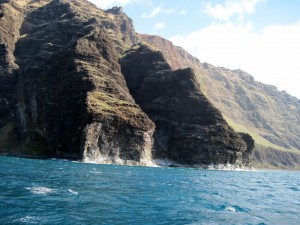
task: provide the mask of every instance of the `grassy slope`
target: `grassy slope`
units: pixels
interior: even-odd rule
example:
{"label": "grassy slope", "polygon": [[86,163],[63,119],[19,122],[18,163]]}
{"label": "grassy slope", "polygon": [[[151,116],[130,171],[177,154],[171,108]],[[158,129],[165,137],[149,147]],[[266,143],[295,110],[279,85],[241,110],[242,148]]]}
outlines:
{"label": "grassy slope", "polygon": [[[300,165],[300,152],[290,140],[294,140],[294,144],[299,141],[299,121],[299,108],[297,101],[293,97],[279,91],[274,87],[257,82],[248,74],[239,70],[232,71],[225,68],[219,68],[205,63],[201,63],[195,58],[181,48],[175,46],[170,42],[158,36],[146,35],[141,35],[142,41],[150,45],[154,48],[160,49],[171,64],[173,69],[191,67],[196,71],[201,88],[204,93],[217,108],[221,110],[229,125],[233,127],[236,131],[248,133],[254,138],[257,146],[255,153],[255,164],[260,167],[276,167],[285,168],[283,167],[295,168]],[[286,159],[290,160],[288,163]]]}
{"label": "grassy slope", "polygon": [[272,143],[261,136],[255,132],[250,129],[252,128],[247,128],[242,125],[235,122],[229,118],[227,116],[223,115],[228,124],[236,131],[239,132],[247,133],[251,135],[255,141],[256,144],[262,146],[273,148],[280,151],[287,152],[297,153],[298,150],[294,148],[290,149],[279,146]]}
{"label": "grassy slope", "polygon": [[288,149],[274,144],[265,139],[255,132],[254,132],[240,124],[238,124],[229,118],[224,116],[229,125],[234,128],[237,132],[242,132],[250,134],[254,139],[256,144],[256,148],[254,154],[254,162],[253,164],[255,168],[284,169],[293,169],[300,170],[300,151],[296,149]]}

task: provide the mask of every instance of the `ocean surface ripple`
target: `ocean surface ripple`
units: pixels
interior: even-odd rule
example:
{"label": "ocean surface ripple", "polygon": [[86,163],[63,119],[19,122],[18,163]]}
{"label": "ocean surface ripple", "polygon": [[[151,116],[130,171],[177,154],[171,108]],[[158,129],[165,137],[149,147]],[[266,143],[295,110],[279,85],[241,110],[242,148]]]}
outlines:
{"label": "ocean surface ripple", "polygon": [[257,224],[261,225],[268,224],[300,224],[300,173],[292,171],[227,171],[194,169],[188,168],[136,167],[79,163],[60,160],[40,160],[9,157],[0,157],[0,224],[73,224],[145,224],[149,225],[186,224]]}

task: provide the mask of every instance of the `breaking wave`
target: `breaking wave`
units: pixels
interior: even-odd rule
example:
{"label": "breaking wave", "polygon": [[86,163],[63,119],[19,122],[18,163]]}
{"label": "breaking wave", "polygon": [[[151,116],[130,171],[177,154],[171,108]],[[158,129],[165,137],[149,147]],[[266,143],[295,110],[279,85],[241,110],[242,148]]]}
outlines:
{"label": "breaking wave", "polygon": [[41,186],[42,187],[27,187],[24,189],[31,191],[31,193],[41,195],[47,195],[52,193],[56,191],[56,189],[53,189]]}
{"label": "breaking wave", "polygon": [[78,192],[71,190],[73,189],[68,189],[68,192],[73,195],[78,195]]}

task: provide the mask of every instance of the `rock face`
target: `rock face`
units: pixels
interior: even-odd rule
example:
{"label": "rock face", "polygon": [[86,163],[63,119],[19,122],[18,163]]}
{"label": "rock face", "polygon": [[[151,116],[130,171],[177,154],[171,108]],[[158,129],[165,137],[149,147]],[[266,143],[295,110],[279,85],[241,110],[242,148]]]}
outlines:
{"label": "rock face", "polygon": [[[126,27],[120,28],[118,24],[124,17],[123,25],[131,22],[124,14],[118,16],[117,23],[111,14],[98,9],[86,1],[73,1],[56,0],[52,1],[38,1],[39,5],[24,4],[23,10],[26,16],[20,26],[14,28],[20,32],[20,37],[15,39],[8,37],[7,39],[16,41],[15,48],[16,67],[13,63],[14,60],[8,60],[15,71],[14,75],[17,79],[15,105],[15,120],[11,120],[1,117],[3,127],[13,126],[18,133],[21,144],[17,150],[23,154],[79,159],[87,159],[104,162],[139,163],[151,159],[153,123],[134,101],[130,95],[118,63],[119,53],[125,45],[136,40],[128,38],[131,34],[126,33]],[[13,51],[14,45],[4,40],[5,45],[11,45],[4,54],[7,59]],[[22,6],[12,2],[5,4],[1,4],[1,8],[20,7]],[[8,18],[6,23],[16,25],[20,18]],[[6,113],[7,108],[1,109],[1,115]],[[7,28],[6,24],[2,24],[2,28]],[[125,38],[117,39],[117,35]],[[4,86],[8,87],[4,82],[0,82]],[[6,19],[5,10],[4,17],[0,20]],[[7,71],[4,76],[9,76]],[[14,92],[12,88],[9,92]]]}
{"label": "rock face", "polygon": [[239,133],[239,134],[244,141],[246,143],[247,147],[245,151],[243,151],[242,156],[242,160],[244,165],[251,165],[253,158],[253,151],[255,148],[255,142],[253,138],[249,134],[243,133]]}
{"label": "rock face", "polygon": [[0,1],[0,26],[1,30],[0,35],[0,77],[11,75],[14,69],[16,69],[19,67],[15,63],[15,58],[13,53],[15,48],[15,44],[20,36],[19,30],[23,21],[23,15],[24,17],[23,9],[19,5],[12,3],[7,3],[10,1]]}
{"label": "rock face", "polygon": [[[0,6],[0,153],[4,153],[40,157],[54,157],[122,164],[147,165],[154,158],[170,159],[178,163],[192,165],[199,164],[222,163],[250,164],[251,147],[247,147],[241,136],[233,131],[224,120],[219,110],[214,107],[202,92],[199,80],[192,69],[172,71],[170,66],[160,52],[138,45],[139,39],[133,28],[132,21],[117,6],[104,12],[85,0],[17,0],[5,1],[1,0]],[[119,60],[124,51],[134,46],[121,61],[123,72],[126,76],[127,84],[121,71]]]}
{"label": "rock face", "polygon": [[[254,156],[254,162],[256,166],[269,167],[294,168],[299,167],[300,155],[300,100],[284,92],[278,91],[276,87],[258,82],[250,75],[240,70],[230,70],[225,68],[215,67],[206,63],[202,63],[197,59],[179,47],[175,46],[169,41],[158,36],[148,35],[140,35],[140,41],[149,45],[153,48],[161,51],[173,70],[182,69],[190,67],[194,69],[196,76],[200,83],[202,91],[213,105],[220,109],[227,122],[238,132],[249,133],[254,139],[257,147]],[[261,160],[269,157],[273,160]]]}
{"label": "rock face", "polygon": [[24,13],[22,7],[7,0],[6,1],[2,0],[0,3],[0,147],[3,151],[7,151],[10,149],[17,149],[19,142],[14,128],[16,125],[16,118],[17,90],[17,77],[16,70],[18,69],[18,65],[15,62],[14,52],[15,48],[15,44],[20,36],[19,30],[23,21]]}
{"label": "rock face", "polygon": [[[217,164],[236,163],[245,163],[250,164],[249,156],[245,154],[245,161],[241,155],[246,151],[246,145],[239,135],[234,132],[232,128],[229,127],[219,111],[210,103],[203,93],[193,70],[189,68],[173,71],[163,56],[161,52],[154,51],[145,45],[142,45],[124,53],[127,55],[121,59],[122,71],[124,75],[130,91],[136,101],[149,116],[155,124],[156,128],[154,136],[155,143],[154,150],[154,157],[162,159],[170,159],[177,163],[192,165],[197,164],[208,164],[213,163]],[[252,151],[254,147],[253,143],[247,150]]]}

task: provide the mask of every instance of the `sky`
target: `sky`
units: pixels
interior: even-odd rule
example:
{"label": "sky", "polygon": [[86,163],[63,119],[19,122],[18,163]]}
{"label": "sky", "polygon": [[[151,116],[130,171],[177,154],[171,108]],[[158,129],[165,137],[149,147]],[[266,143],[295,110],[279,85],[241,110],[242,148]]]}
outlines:
{"label": "sky", "polygon": [[300,99],[300,1],[296,0],[89,0],[100,8],[107,9],[116,6],[122,6],[125,13],[133,20],[136,31],[140,33],[153,34],[161,36],[172,41],[175,45],[180,46],[196,57],[202,62],[207,62],[215,66],[220,66],[232,69],[241,69],[252,75],[258,81],[276,86],[280,90],[284,90]]}

